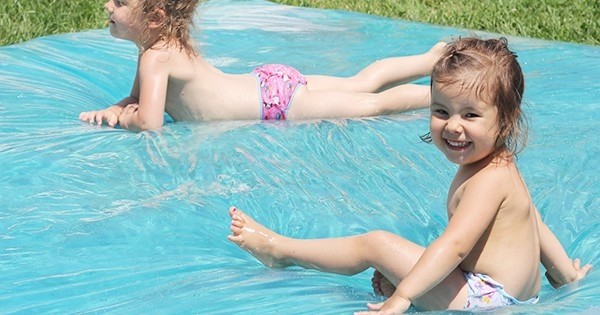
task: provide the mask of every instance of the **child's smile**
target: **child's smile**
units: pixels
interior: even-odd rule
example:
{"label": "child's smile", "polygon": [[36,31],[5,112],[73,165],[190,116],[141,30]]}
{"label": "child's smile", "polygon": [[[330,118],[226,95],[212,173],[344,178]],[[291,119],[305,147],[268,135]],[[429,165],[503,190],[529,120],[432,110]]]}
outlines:
{"label": "child's smile", "polygon": [[449,147],[449,149],[454,150],[460,151],[464,150],[469,146],[471,142],[465,141],[454,141],[447,139],[446,138],[446,142]]}

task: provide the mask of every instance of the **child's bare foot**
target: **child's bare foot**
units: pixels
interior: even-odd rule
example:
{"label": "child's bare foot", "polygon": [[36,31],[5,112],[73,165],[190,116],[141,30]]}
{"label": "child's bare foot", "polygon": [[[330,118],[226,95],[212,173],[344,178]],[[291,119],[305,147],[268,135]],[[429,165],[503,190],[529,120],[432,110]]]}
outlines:
{"label": "child's bare foot", "polygon": [[430,75],[432,71],[434,66],[441,57],[444,51],[447,44],[446,42],[438,42],[428,50],[425,54],[429,56],[430,64],[430,68],[428,72],[428,75]]}
{"label": "child's bare foot", "polygon": [[283,268],[289,266],[282,259],[278,259],[276,251],[274,247],[277,242],[282,236],[272,231],[255,221],[245,213],[235,207],[231,207],[228,212],[232,219],[230,229],[233,234],[228,236],[228,239],[236,244],[241,248],[247,251],[267,267],[274,268]]}
{"label": "child's bare foot", "polygon": [[372,286],[375,294],[378,295],[384,296],[389,298],[394,293],[396,288],[382,273],[377,270],[375,270],[373,274],[372,281]]}
{"label": "child's bare foot", "polygon": [[438,58],[440,58],[447,44],[446,42],[441,41],[432,46],[427,53],[431,55],[432,55],[436,62]]}

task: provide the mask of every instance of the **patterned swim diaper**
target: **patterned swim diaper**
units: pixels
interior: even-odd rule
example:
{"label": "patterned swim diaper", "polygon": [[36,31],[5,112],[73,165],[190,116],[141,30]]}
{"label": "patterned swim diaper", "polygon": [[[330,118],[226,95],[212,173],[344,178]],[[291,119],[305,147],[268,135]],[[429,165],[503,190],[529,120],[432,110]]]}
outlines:
{"label": "patterned swim diaper", "polygon": [[298,85],[307,85],[306,79],[299,71],[292,67],[280,64],[267,64],[256,68],[251,72],[257,79],[259,83],[259,87],[261,108],[261,118],[264,120],[285,120],[296,89]]}
{"label": "patterned swim diaper", "polygon": [[490,309],[513,305],[534,304],[538,302],[539,297],[537,296],[526,301],[519,301],[504,290],[504,286],[486,275],[477,273],[465,272],[464,275],[467,281],[468,291],[468,297],[464,309],[468,310],[481,309]]}

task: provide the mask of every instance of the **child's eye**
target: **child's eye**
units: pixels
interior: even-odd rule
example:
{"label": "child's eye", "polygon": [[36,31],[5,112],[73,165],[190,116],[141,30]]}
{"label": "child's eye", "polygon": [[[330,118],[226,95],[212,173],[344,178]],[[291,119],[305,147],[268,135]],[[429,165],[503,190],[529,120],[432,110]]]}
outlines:
{"label": "child's eye", "polygon": [[446,116],[448,115],[447,111],[446,111],[442,109],[437,109],[433,110],[433,114],[434,113],[438,115]]}
{"label": "child's eye", "polygon": [[468,118],[474,118],[481,117],[477,114],[473,113],[469,113],[465,116]]}

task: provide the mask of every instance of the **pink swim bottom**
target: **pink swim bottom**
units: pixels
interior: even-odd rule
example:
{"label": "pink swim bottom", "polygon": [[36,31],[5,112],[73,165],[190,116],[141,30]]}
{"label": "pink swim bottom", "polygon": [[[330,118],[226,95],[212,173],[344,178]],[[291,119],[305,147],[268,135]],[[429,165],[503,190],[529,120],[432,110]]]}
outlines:
{"label": "pink swim bottom", "polygon": [[267,64],[253,69],[252,73],[257,79],[259,83],[259,87],[261,108],[261,118],[264,120],[285,120],[296,89],[298,85],[307,85],[306,79],[299,71],[292,67],[280,64]]}
{"label": "pink swim bottom", "polygon": [[468,310],[481,309],[492,309],[512,305],[529,304],[533,304],[537,303],[539,299],[537,296],[527,301],[519,301],[504,290],[504,286],[488,276],[480,273],[465,272],[464,275],[467,281],[468,291],[468,297],[464,309]]}

